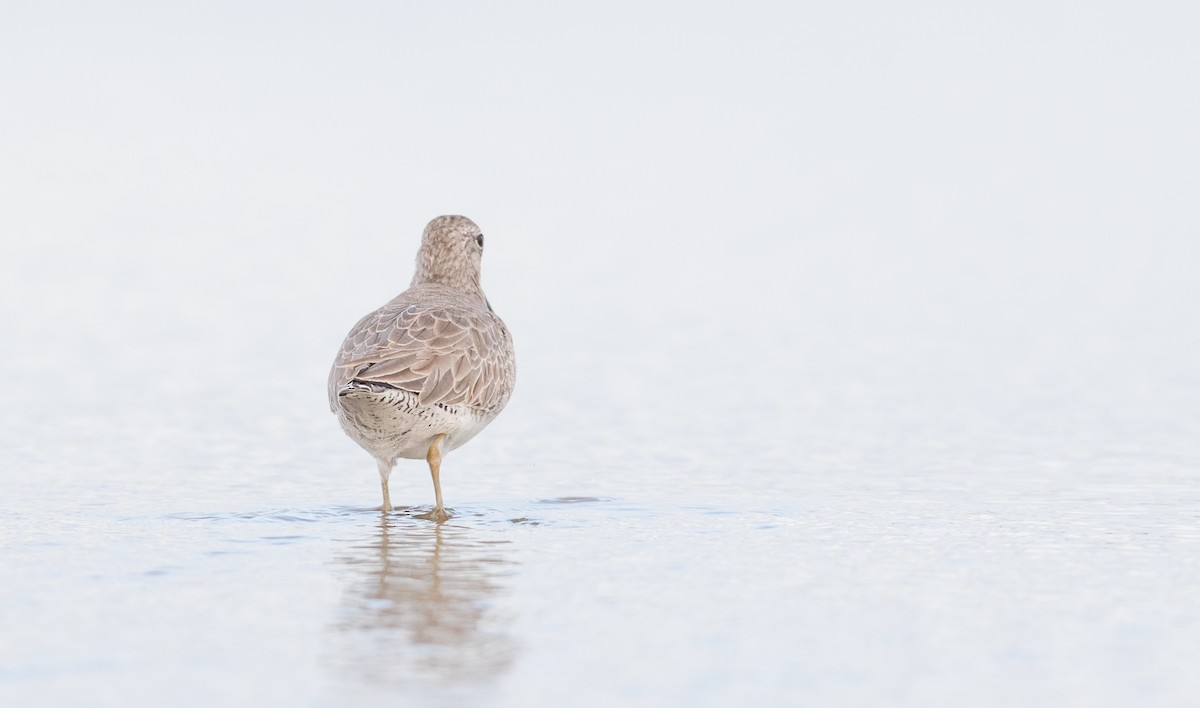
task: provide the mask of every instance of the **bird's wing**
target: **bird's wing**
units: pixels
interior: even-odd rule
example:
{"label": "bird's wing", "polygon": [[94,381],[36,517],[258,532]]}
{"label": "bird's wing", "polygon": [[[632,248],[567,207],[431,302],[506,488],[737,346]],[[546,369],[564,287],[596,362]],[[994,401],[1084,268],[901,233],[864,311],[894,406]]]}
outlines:
{"label": "bird's wing", "polygon": [[410,305],[393,308],[385,307],[361,320],[346,339],[331,376],[331,395],[351,381],[377,383],[418,394],[419,405],[465,405],[487,409],[503,403],[511,389],[512,351],[508,333],[495,317],[488,313],[447,306]]}

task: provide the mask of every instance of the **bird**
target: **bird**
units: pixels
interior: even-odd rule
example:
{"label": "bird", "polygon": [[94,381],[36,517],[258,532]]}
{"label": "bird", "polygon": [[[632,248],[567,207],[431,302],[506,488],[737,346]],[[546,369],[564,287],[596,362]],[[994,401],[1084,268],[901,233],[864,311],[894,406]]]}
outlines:
{"label": "bird", "polygon": [[432,477],[436,503],[431,511],[418,517],[441,523],[449,520],[440,487],[440,469],[444,455],[468,442],[496,418],[509,401],[515,385],[516,367],[512,336],[485,296],[480,283],[484,237],[478,225],[462,215],[446,215],[433,218],[424,229],[410,288],[358,321],[347,335],[335,357],[328,379],[328,401],[346,435],[374,457],[380,474],[384,513],[392,510],[388,479],[398,459],[426,459]]}

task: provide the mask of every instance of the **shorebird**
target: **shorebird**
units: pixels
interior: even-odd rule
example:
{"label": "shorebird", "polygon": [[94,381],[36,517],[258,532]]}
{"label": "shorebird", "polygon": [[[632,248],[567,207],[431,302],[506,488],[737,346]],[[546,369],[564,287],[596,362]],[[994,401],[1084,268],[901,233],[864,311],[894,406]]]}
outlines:
{"label": "shorebird", "polygon": [[444,454],[465,444],[496,418],[509,399],[515,383],[515,361],[512,338],[501,318],[494,313],[480,286],[480,274],[484,237],[476,223],[462,216],[439,216],[426,225],[417,257],[415,274],[409,288],[386,304],[362,318],[348,333],[333,363],[328,382],[329,404],[347,435],[377,459],[382,489],[384,513],[392,509],[387,481],[397,459],[426,459],[433,479],[436,506],[422,517],[441,523],[450,517],[443,504],[439,474]]}

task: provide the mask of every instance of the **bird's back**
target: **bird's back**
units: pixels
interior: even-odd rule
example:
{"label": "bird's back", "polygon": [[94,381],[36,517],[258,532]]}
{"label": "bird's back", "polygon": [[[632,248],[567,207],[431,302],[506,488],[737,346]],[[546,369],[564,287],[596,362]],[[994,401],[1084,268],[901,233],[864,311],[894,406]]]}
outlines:
{"label": "bird's back", "polygon": [[331,410],[338,411],[339,395],[354,385],[393,389],[417,395],[416,405],[462,408],[494,415],[506,404],[515,383],[515,361],[511,336],[501,319],[485,304],[445,286],[427,284],[412,287],[377,310],[363,317],[349,332],[338,353],[329,376],[328,389]]}

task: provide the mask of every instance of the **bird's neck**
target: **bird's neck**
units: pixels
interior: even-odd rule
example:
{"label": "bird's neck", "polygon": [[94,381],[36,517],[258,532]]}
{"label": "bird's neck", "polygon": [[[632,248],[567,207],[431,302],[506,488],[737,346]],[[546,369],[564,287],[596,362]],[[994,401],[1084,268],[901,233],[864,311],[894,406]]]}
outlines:
{"label": "bird's neck", "polygon": [[462,271],[452,273],[424,272],[419,268],[411,283],[411,287],[428,287],[452,290],[457,293],[469,296],[482,302],[487,302],[481,287],[478,271],[474,273]]}

